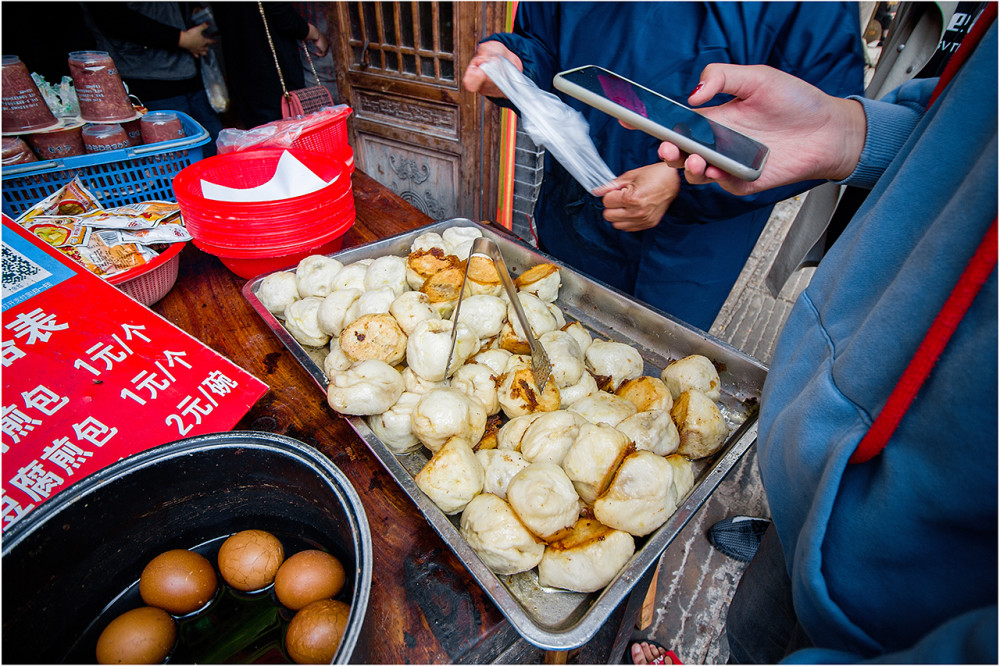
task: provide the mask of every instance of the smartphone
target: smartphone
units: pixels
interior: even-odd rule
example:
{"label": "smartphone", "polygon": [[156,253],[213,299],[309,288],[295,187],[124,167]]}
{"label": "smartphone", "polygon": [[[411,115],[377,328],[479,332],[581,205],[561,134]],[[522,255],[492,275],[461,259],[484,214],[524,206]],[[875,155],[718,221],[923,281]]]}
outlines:
{"label": "smartphone", "polygon": [[753,181],[759,177],[769,152],[766,146],[741,133],[706,118],[695,110],[598,66],[589,65],[558,73],[552,81],[555,88],[619,119],[655,137],[675,144],[686,152],[700,155],[709,163],[746,181]]}

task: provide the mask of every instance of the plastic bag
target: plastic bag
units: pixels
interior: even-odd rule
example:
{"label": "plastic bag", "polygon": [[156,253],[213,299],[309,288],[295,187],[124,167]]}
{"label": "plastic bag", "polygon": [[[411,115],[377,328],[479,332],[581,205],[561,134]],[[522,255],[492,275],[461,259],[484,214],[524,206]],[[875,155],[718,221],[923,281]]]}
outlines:
{"label": "plastic bag", "polygon": [[347,105],[337,105],[332,107],[325,107],[319,111],[302,117],[273,121],[248,130],[241,130],[233,128],[227,128],[220,131],[216,144],[218,154],[222,154],[250,149],[294,148],[293,143],[305,133],[321,129],[344,119],[353,111]]}
{"label": "plastic bag", "polygon": [[59,85],[50,84],[40,75],[32,72],[31,76],[44,100],[56,117],[74,117],[80,114],[79,105],[72,79],[68,76],[63,76]]}
{"label": "plastic bag", "polygon": [[215,112],[221,114],[229,110],[230,98],[221,65],[221,45],[218,41],[218,28],[210,6],[203,6],[191,14],[191,18],[194,25],[208,24],[202,35],[216,41],[209,48],[207,53],[200,58],[200,68],[203,85],[210,104]]}
{"label": "plastic bag", "polygon": [[519,109],[524,128],[535,143],[546,148],[579,183],[591,193],[596,194],[607,187],[614,180],[615,175],[601,158],[589,134],[589,126],[581,113],[565,104],[557,95],[541,90],[509,61],[503,58],[493,58],[479,66],[506,96]]}
{"label": "plastic bag", "polygon": [[221,114],[227,111],[229,107],[229,94],[216,52],[210,49],[205,55],[200,58],[200,67],[203,84],[210,104],[214,111]]}

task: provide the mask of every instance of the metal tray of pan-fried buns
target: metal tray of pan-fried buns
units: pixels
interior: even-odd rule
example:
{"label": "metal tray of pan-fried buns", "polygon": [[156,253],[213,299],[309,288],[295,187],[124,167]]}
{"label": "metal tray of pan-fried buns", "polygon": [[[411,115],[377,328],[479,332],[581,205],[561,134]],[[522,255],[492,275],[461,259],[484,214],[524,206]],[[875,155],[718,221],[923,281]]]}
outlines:
{"label": "metal tray of pan-fried buns", "polygon": [[[731,433],[722,450],[710,459],[694,463],[695,485],[673,515],[651,535],[636,538],[636,553],[606,588],[595,593],[579,593],[540,586],[536,570],[514,575],[498,575],[489,570],[463,538],[458,529],[460,514],[448,517],[418,488],[413,478],[431,457],[427,449],[397,456],[375,436],[362,417],[347,418],[354,429],[517,630],[528,641],[545,650],[570,650],[589,641],[711,494],[757,438],[757,408],[767,368],[758,361],[710,335],[640,303],[629,296],[586,277],[546,255],[490,227],[456,217],[383,240],[330,255],[344,263],[391,254],[404,257],[409,254],[412,241],[421,233],[457,226],[475,226],[497,243],[513,277],[538,264],[548,262],[560,265],[562,285],[557,302],[567,321],[579,320],[596,339],[609,339],[629,344],[640,352],[645,364],[644,374],[658,377],[668,363],[691,354],[703,354],[719,367],[723,394],[718,402]],[[326,348],[306,348],[298,343],[256,297],[263,275],[247,282],[242,293],[325,394],[327,380],[322,369]]]}

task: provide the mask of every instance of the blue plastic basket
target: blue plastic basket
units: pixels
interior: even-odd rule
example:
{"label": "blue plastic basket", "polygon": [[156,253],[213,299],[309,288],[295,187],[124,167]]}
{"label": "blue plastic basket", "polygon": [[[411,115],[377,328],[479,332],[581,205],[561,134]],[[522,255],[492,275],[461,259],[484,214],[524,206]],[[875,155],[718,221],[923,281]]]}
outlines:
{"label": "blue plastic basket", "polygon": [[34,162],[2,168],[3,212],[15,219],[27,209],[78,176],[86,187],[107,207],[112,207],[152,200],[176,201],[172,187],[172,178],[184,168],[202,158],[202,146],[211,140],[209,132],[187,114],[175,111],[187,136],[175,140],[105,152],[98,154]]}

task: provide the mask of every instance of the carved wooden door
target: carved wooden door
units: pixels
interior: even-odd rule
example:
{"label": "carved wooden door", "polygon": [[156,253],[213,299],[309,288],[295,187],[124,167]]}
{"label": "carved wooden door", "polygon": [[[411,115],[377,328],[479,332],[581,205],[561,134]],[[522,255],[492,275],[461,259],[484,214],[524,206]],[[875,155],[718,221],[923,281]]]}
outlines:
{"label": "carved wooden door", "polygon": [[501,29],[504,6],[501,2],[347,2],[331,4],[332,32],[340,96],[355,111],[349,123],[349,137],[358,167],[437,220],[460,216],[478,220],[492,217],[496,201],[499,115],[497,107],[461,87],[461,76],[480,39]]}

